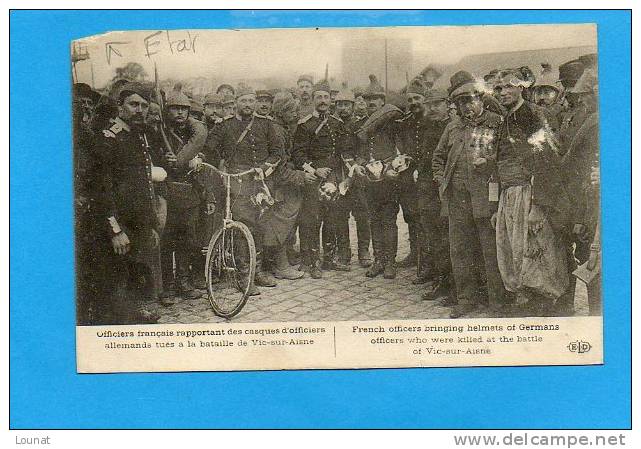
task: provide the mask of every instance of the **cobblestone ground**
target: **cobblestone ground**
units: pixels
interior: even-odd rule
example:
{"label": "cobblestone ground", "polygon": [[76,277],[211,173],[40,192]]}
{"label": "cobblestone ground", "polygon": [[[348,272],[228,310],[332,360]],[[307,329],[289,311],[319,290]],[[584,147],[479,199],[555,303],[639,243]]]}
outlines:
{"label": "cobblestone ground", "polygon": [[[312,279],[307,276],[298,280],[279,280],[276,288],[261,288],[261,296],[250,297],[242,312],[233,318],[233,322],[329,321],[395,319],[423,319],[448,318],[450,309],[432,301],[422,301],[421,296],[424,286],[410,284],[416,273],[416,268],[399,269],[395,280],[387,280],[381,276],[371,279],[365,276],[365,269],[359,267],[356,259],[352,261],[352,272],[324,271],[322,279]],[[224,318],[217,317],[213,312],[207,299],[207,293],[203,290],[201,296],[194,299],[175,298],[174,305],[167,307],[153,305],[154,310],[162,316],[158,323],[185,323],[226,322]],[[399,248],[397,260],[402,260],[409,252],[407,226],[399,212]],[[585,287],[578,282],[576,301],[577,315],[587,315],[587,303]],[[355,221],[350,219],[350,232],[354,255],[356,251]],[[487,317],[487,311],[479,310],[468,317]]]}

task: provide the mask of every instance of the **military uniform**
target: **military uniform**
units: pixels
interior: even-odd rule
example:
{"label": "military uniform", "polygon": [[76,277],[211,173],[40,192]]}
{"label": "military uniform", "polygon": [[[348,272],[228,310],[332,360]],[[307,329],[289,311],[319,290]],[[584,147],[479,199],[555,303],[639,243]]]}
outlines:
{"label": "military uniform", "polygon": [[[88,189],[91,195],[92,225],[96,235],[95,264],[103,267],[103,288],[95,324],[130,324],[145,322],[142,312],[142,299],[154,299],[162,290],[157,228],[158,222],[155,206],[155,193],[151,175],[153,160],[162,160],[157,139],[143,129],[132,128],[118,117],[110,128],[97,135],[88,173]],[[131,243],[131,250],[125,255],[115,255],[112,245],[112,238],[120,232],[126,233]]]}
{"label": "military uniform", "polygon": [[[593,185],[590,179],[592,167],[599,167],[599,121],[598,112],[592,112],[586,119],[578,131],[567,155],[563,162],[564,166],[569,168],[564,174],[569,177],[570,183],[568,190],[570,197],[575,198],[577,203],[573,216],[573,222],[585,226],[587,239],[575,239],[576,248],[575,255],[580,264],[589,260],[591,250],[600,253],[601,236],[597,234],[600,220],[600,184]],[[601,277],[600,275],[587,286],[589,315],[600,315],[602,311],[601,290]],[[562,296],[557,302],[558,306],[573,309],[573,297],[564,305]],[[598,266],[594,268],[600,272],[602,267]],[[600,264],[600,255],[597,263]]]}
{"label": "military uniform", "polygon": [[[352,142],[343,122],[339,119],[327,113],[323,116],[316,112],[300,120],[295,131],[293,142],[292,158],[296,169],[303,170],[307,167],[314,169],[326,167],[331,168],[332,172],[328,178],[338,184],[342,178],[342,174],[344,163],[342,158],[352,159]],[[336,219],[330,203],[321,203],[319,197],[318,184],[307,184],[304,188],[300,227],[303,262],[306,266],[315,266],[319,260],[319,232],[321,224],[331,230],[324,234],[329,238],[323,242],[325,252],[324,257],[326,261],[331,261],[335,250],[333,243],[335,239]]]}
{"label": "military uniform", "polygon": [[313,114],[314,110],[314,105],[312,101],[310,100],[307,102],[303,102],[302,99],[299,105],[299,117],[301,120],[307,117],[312,114]]}
{"label": "military uniform", "polygon": [[[266,118],[254,115],[247,118],[237,115],[226,118],[210,137],[208,152],[212,154],[220,154],[224,164],[225,170],[231,173],[238,173],[254,168],[261,168],[266,176],[266,182],[269,188],[273,189],[273,179],[272,174],[283,158],[284,152],[281,139],[279,139],[272,121]],[[262,269],[262,255],[265,228],[260,209],[253,203],[251,198],[263,184],[255,179],[255,175],[251,174],[240,179],[231,177],[231,192],[232,212],[234,219],[242,222],[248,226],[253,235],[257,252],[259,266],[257,270]]]}
{"label": "military uniform", "polygon": [[418,173],[417,187],[418,195],[418,205],[422,242],[418,245],[421,252],[421,263],[419,267],[419,277],[423,277],[427,280],[438,277],[442,281],[449,279],[451,272],[448,233],[448,219],[441,216],[441,204],[438,189],[438,185],[434,179],[432,168],[432,160],[440,138],[450,121],[449,116],[445,120],[439,121],[428,120],[423,138],[421,155],[417,165]]}
{"label": "military uniform", "polygon": [[[480,301],[479,292],[483,269],[487,278],[488,294],[491,305],[500,306],[506,303],[505,292],[497,264],[495,232],[491,225],[490,218],[496,209],[496,200],[490,202],[489,193],[489,183],[493,174],[494,158],[492,147],[479,141],[478,135],[496,136],[501,122],[501,117],[485,109],[474,121],[456,119],[447,125],[434,152],[432,165],[434,178],[438,181],[440,190],[442,213],[448,217],[450,252],[458,303],[462,305],[477,305]],[[477,267],[478,260],[475,256],[474,247],[480,247],[483,260],[483,268]],[[479,167],[474,167],[473,160],[478,157],[485,157],[486,163]]]}
{"label": "military uniform", "polygon": [[[369,251],[371,241],[371,237],[367,201],[362,181],[357,179],[351,186],[345,195],[340,197],[337,201],[338,212],[341,216],[340,221],[346,225],[337,230],[336,240],[338,260],[345,264],[349,264],[352,257],[348,223],[350,212],[354,217],[356,224],[357,245],[359,262],[365,267],[371,265],[371,257]],[[355,155],[359,144],[355,133],[364,123],[367,119],[367,115],[359,118],[352,117],[349,121],[345,122],[346,127],[351,137],[353,144],[353,151]]]}
{"label": "military uniform", "polygon": [[567,243],[570,203],[559,169],[560,159],[554,143],[544,141],[539,143],[540,147],[536,148],[531,139],[545,130],[547,121],[543,109],[533,104],[522,100],[509,111],[500,128],[497,141],[497,171],[501,187],[496,230],[498,263],[505,287],[529,300],[529,306],[534,314],[549,314],[552,302],[561,296],[569,286]]}
{"label": "military uniform", "polygon": [[[163,259],[163,273],[166,284],[171,285],[175,283],[177,290],[183,290],[189,294],[192,278],[203,285],[204,259],[201,253],[202,244],[200,234],[205,219],[204,215],[203,187],[197,185],[189,174],[188,162],[202,151],[207,137],[207,131],[205,125],[193,118],[188,116],[187,122],[182,127],[169,127],[167,134],[172,150],[176,156],[176,164],[168,172],[167,186],[168,196],[167,200],[168,204],[167,223],[163,237],[162,253]],[[175,255],[176,272],[174,277],[172,256]]]}
{"label": "military uniform", "polygon": [[295,169],[289,159],[289,155],[293,141],[293,137],[284,123],[275,121],[270,118],[273,122],[275,133],[280,142],[279,147],[284,149],[284,156],[273,176],[273,187],[272,191],[275,204],[266,211],[263,218],[265,232],[264,245],[270,247],[285,245],[290,237],[298,218],[302,199],[302,189],[304,185],[304,172]]}
{"label": "military uniform", "polygon": [[95,236],[91,231],[91,221],[87,171],[89,167],[90,155],[94,139],[93,134],[87,124],[82,122],[82,111],[74,109],[73,137],[74,153],[74,186],[75,238],[77,309],[77,319],[79,324],[91,324],[91,318],[93,303],[97,295],[96,287],[97,277],[96,267],[92,260],[95,244]]}
{"label": "military uniform", "polygon": [[418,169],[418,164],[421,159],[426,144],[426,140],[429,135],[429,120],[424,112],[419,116],[411,114],[398,121],[397,146],[401,153],[411,157],[412,161],[407,169],[399,175],[397,182],[398,184],[399,202],[402,209],[404,219],[408,226],[410,247],[410,254],[407,261],[408,265],[416,264],[419,250],[419,241],[424,241],[424,236],[421,229],[419,205],[418,186],[414,179],[414,171]]}
{"label": "military uniform", "polygon": [[[384,267],[388,265],[391,267],[395,265],[398,243],[398,237],[397,216],[399,211],[398,186],[396,180],[385,178],[378,182],[365,182],[365,189],[370,220],[370,227],[375,264]],[[358,165],[364,165],[371,161],[391,161],[397,154],[395,145],[398,125],[394,120],[389,120],[376,128],[360,132],[357,161]]]}
{"label": "military uniform", "polygon": [[[588,260],[599,217],[599,188],[592,185],[590,178],[592,167],[599,167],[599,146],[598,113],[595,105],[581,101],[566,113],[560,131],[561,146],[564,153],[560,167],[569,197],[574,199],[570,220],[572,227],[584,228],[582,233],[574,233],[566,239],[569,270],[573,271],[576,267],[576,260],[581,264]],[[558,313],[564,315],[573,313],[576,279],[571,276],[569,289],[557,300],[556,307]],[[596,76],[591,69],[586,69],[581,78],[572,89],[573,92],[594,96],[592,83],[596,84]],[[600,314],[600,280],[595,280],[588,287],[588,299],[591,314]]]}

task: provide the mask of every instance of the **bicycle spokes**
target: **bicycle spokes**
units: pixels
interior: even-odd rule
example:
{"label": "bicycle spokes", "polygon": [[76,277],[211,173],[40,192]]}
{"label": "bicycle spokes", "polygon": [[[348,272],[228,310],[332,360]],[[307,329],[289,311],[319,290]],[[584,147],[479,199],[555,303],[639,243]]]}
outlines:
{"label": "bicycle spokes", "polygon": [[232,221],[229,226],[224,228],[213,238],[213,242],[210,246],[210,254],[208,258],[207,277],[210,302],[216,314],[228,318],[238,313],[245,303],[249,289],[255,272],[256,258],[254,243],[251,234],[244,224]]}

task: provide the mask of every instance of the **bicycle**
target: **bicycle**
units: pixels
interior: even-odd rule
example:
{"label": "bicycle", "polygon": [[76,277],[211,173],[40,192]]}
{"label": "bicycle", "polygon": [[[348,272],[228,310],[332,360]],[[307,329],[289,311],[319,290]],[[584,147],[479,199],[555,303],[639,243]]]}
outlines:
{"label": "bicycle", "polygon": [[208,298],[215,314],[226,319],[230,319],[239,313],[245,305],[248,299],[250,289],[253,285],[256,268],[256,260],[257,256],[254,239],[248,227],[239,221],[234,221],[231,212],[231,178],[238,178],[254,173],[254,169],[234,174],[225,172],[202,161],[195,170],[201,177],[208,174],[203,172],[203,168],[224,178],[226,191],[225,215],[222,222],[222,227],[214,233],[207,247],[205,267],[205,275],[208,293]]}

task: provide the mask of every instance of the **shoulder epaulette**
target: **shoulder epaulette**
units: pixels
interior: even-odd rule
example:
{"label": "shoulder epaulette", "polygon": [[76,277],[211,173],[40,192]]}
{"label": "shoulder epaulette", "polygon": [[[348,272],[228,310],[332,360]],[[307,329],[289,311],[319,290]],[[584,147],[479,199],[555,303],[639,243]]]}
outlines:
{"label": "shoulder epaulette", "polygon": [[273,121],[274,120],[272,116],[267,115],[263,115],[256,113],[254,113],[254,117],[265,119]]}
{"label": "shoulder epaulette", "polygon": [[124,128],[120,122],[117,121],[112,124],[112,126],[108,129],[103,130],[103,134],[106,138],[107,137],[115,138],[117,134],[121,132]]}
{"label": "shoulder epaulette", "polygon": [[367,120],[368,116],[362,116],[358,118],[355,121],[355,123],[364,122]]}
{"label": "shoulder epaulette", "polygon": [[343,123],[343,120],[339,117],[335,115],[331,115],[331,117],[337,120],[342,123]]}
{"label": "shoulder epaulette", "polygon": [[231,114],[227,116],[226,116],[221,120],[225,121],[223,120],[228,120],[233,118],[236,117],[232,114]]}
{"label": "shoulder epaulette", "polygon": [[309,114],[309,115],[303,118],[298,121],[298,124],[302,124],[306,123],[309,119],[311,119],[313,115],[311,114]]}
{"label": "shoulder epaulette", "polygon": [[395,120],[395,122],[400,123],[402,123],[406,121],[411,117],[412,117],[412,114],[405,114],[404,116],[400,118]]}

